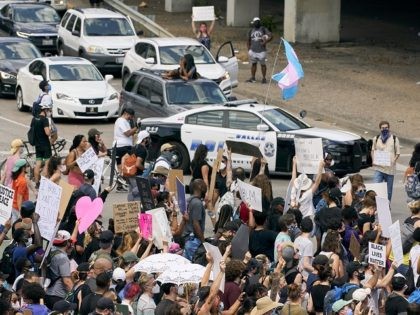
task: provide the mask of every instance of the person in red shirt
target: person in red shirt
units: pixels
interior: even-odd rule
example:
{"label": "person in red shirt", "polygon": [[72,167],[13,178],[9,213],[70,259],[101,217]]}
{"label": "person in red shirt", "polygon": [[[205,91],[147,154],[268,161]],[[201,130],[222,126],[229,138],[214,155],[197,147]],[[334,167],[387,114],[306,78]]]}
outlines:
{"label": "person in red shirt", "polygon": [[12,223],[18,219],[20,215],[20,209],[23,202],[29,200],[29,194],[28,183],[25,174],[26,174],[27,162],[25,159],[19,159],[15,164],[12,170],[12,188],[14,191],[13,203],[12,218]]}

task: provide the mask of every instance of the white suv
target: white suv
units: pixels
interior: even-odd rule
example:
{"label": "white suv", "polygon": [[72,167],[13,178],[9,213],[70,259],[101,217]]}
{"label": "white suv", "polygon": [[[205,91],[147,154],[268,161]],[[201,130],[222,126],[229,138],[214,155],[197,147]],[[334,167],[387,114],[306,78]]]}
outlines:
{"label": "white suv", "polygon": [[119,13],[105,9],[97,8],[89,8],[87,9],[71,9],[66,12],[61,21],[58,31],[57,49],[60,55],[79,56],[90,60],[96,67],[105,72],[120,72],[125,54],[136,42],[138,38],[131,20]]}

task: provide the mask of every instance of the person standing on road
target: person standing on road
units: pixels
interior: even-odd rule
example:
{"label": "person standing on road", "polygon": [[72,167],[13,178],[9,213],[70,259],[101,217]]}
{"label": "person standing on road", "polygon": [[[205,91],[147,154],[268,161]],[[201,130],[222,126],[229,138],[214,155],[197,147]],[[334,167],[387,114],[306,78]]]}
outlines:
{"label": "person standing on road", "polygon": [[255,17],[252,21],[253,28],[249,31],[247,44],[249,59],[251,63],[251,78],[245,82],[254,83],[256,82],[255,76],[257,68],[257,63],[260,63],[263,78],[262,81],[263,84],[267,83],[266,76],[266,45],[272,38],[272,34],[268,29],[261,25],[261,21],[259,17]]}
{"label": "person standing on road", "polygon": [[191,24],[193,32],[196,37],[197,40],[209,50],[210,50],[211,45],[211,41],[210,36],[213,31],[215,23],[215,18],[213,19],[209,28],[205,22],[201,22],[199,23],[199,27],[197,30],[194,20],[194,16],[192,16],[192,22]]}
{"label": "person standing on road", "polygon": [[73,140],[72,146],[70,147],[69,152],[66,158],[66,165],[68,172],[68,183],[78,188],[84,183],[84,179],[83,174],[78,165],[77,160],[80,156],[84,154],[89,147],[89,143],[84,135],[76,135]]}
{"label": "person standing on road", "polygon": [[[134,116],[135,114],[133,108],[126,108],[122,110],[122,114],[116,121],[114,127],[114,143],[116,146],[116,159],[118,171],[121,175],[121,160],[124,155],[128,153],[129,154],[131,153],[133,145],[133,136],[138,130],[137,126],[134,126]],[[118,181],[117,191],[127,191]]]}
{"label": "person standing on road", "polygon": [[104,133],[100,131],[95,128],[91,128],[88,132],[88,141],[94,150],[98,157],[103,157],[107,155],[107,148],[103,141],[103,140],[100,135]]}
{"label": "person standing on road", "polygon": [[[400,146],[399,139],[394,135],[390,131],[390,125],[388,121],[381,121],[379,124],[380,134],[373,138],[372,149],[372,164],[374,171],[374,183],[387,182],[388,200],[391,201],[393,188],[393,184],[396,167],[396,163],[400,155]],[[381,165],[377,165],[378,161],[378,156],[374,157],[380,153],[381,153],[381,156],[386,157],[388,161],[382,161]]]}

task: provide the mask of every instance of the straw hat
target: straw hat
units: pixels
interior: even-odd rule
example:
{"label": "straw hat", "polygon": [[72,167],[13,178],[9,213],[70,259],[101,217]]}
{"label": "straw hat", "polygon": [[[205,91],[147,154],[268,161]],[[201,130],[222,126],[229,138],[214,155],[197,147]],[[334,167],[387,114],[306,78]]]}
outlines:
{"label": "straw hat", "polygon": [[300,189],[301,191],[305,191],[309,189],[310,188],[312,184],[312,180],[305,174],[300,174],[295,180],[294,182],[294,186],[296,189]]}
{"label": "straw hat", "polygon": [[256,301],[256,305],[253,309],[252,308],[251,315],[261,315],[278,307],[283,306],[283,304],[278,303],[271,300],[269,297],[266,296],[261,298]]}

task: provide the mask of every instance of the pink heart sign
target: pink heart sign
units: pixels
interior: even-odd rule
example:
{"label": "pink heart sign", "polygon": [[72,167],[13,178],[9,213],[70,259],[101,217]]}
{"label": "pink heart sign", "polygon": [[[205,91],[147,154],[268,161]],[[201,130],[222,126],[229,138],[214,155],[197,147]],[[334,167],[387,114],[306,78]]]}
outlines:
{"label": "pink heart sign", "polygon": [[101,213],[103,209],[103,202],[101,198],[97,198],[92,201],[89,196],[84,196],[79,199],[76,204],[75,208],[76,216],[79,221],[79,225],[78,228],[79,234],[85,232],[88,228],[97,218]]}

